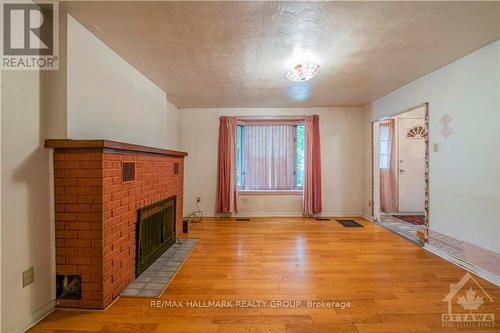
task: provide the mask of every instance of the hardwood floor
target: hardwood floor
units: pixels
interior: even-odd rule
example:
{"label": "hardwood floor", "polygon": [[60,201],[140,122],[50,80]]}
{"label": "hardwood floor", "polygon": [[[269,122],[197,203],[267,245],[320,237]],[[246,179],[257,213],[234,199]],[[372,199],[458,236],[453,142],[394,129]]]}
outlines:
{"label": "hardwood floor", "polygon": [[[159,300],[207,301],[212,300],[268,300],[337,300],[350,302],[350,308],[273,308],[269,306],[258,308],[152,308],[150,299],[120,298],[107,311],[78,311],[58,310],[34,327],[31,332],[247,332],[253,333],[268,332],[430,332],[450,331],[473,332],[473,328],[442,328],[440,315],[448,310],[443,299],[449,291],[451,283],[458,283],[465,271],[437,257],[406,240],[366,220],[357,219],[365,228],[345,228],[336,222],[297,218],[257,218],[250,221],[207,219],[190,227],[189,237],[199,238],[198,244]],[[480,307],[481,312],[495,313],[496,328],[485,328],[490,331],[499,331],[500,327],[500,288],[479,278],[475,278],[496,303],[487,302]]]}

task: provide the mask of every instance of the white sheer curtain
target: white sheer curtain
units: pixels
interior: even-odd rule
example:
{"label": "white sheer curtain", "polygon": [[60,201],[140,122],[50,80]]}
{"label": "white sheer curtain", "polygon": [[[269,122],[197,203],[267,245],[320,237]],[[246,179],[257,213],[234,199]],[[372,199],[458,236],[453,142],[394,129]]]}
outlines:
{"label": "white sheer curtain", "polygon": [[296,170],[296,126],[288,125],[259,125],[255,126],[244,126],[242,131],[243,143],[242,151],[243,155],[243,190],[291,190],[295,189],[296,178],[295,174]]}

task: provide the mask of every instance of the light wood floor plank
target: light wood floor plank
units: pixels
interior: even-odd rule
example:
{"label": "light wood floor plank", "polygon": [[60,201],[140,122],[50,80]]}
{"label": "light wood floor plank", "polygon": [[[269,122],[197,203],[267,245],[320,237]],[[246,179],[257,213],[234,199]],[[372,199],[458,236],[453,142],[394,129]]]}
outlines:
{"label": "light wood floor plank", "polygon": [[[242,223],[231,219],[204,219],[202,223],[190,225],[189,237],[199,238],[199,243],[159,300],[234,300],[329,300],[350,301],[351,307],[344,309],[304,308],[152,308],[149,299],[121,298],[106,311],[76,311],[58,310],[33,328],[31,332],[189,332],[240,333],[359,332],[451,332],[465,330],[441,327],[441,315],[448,308],[442,300],[449,291],[449,284],[459,282],[465,271],[439,258],[394,234],[364,219],[357,219],[365,228],[346,228],[333,221],[319,221],[303,218],[257,218]],[[483,305],[482,310],[496,313],[496,328],[486,329],[491,332],[500,330],[500,289],[492,284],[477,278],[481,285],[497,303]]]}

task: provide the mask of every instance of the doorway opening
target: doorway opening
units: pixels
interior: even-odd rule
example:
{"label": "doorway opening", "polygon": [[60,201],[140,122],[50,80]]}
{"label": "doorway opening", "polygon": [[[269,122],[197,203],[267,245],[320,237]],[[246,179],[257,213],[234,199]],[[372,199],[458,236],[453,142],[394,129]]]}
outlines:
{"label": "doorway opening", "polygon": [[372,127],[373,145],[373,215],[376,223],[421,246],[426,242],[426,238],[428,226],[428,200],[429,196],[428,173],[428,105],[424,104],[387,118],[374,121]]}

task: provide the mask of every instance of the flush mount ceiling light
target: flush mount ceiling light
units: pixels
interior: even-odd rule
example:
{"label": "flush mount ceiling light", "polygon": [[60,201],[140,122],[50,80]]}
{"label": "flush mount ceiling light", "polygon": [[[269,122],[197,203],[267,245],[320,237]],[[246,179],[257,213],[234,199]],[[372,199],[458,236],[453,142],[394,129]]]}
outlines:
{"label": "flush mount ceiling light", "polygon": [[288,70],[287,77],[290,80],[294,82],[303,82],[308,80],[315,76],[318,72],[320,68],[319,62],[318,58],[310,52],[299,49],[294,52],[294,54],[287,62],[287,66]]}
{"label": "flush mount ceiling light", "polygon": [[288,79],[294,82],[303,82],[308,80],[315,76],[320,69],[320,65],[317,63],[307,61],[300,63],[288,71],[287,76]]}

